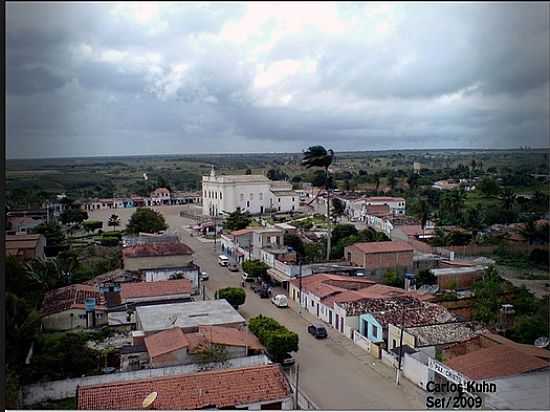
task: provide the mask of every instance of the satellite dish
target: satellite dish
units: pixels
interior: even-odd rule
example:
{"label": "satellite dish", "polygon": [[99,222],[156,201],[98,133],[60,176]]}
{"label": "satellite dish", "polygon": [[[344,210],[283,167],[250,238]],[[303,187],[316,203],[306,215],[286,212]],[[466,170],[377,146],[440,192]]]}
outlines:
{"label": "satellite dish", "polygon": [[142,404],[143,408],[146,409],[147,409],[152,406],[157,397],[157,392],[151,392],[144,400]]}
{"label": "satellite dish", "polygon": [[535,340],[534,345],[535,346],[539,348],[545,348],[549,345],[550,341],[550,339],[547,337],[540,337]]}

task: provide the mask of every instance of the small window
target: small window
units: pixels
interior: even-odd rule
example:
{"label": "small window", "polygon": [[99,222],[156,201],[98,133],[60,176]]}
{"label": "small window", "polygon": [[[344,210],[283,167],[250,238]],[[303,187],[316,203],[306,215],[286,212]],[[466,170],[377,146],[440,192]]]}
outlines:
{"label": "small window", "polygon": [[279,204],[281,201],[281,199],[279,197],[278,200]]}
{"label": "small window", "polygon": [[378,337],[378,329],[376,325],[372,325],[372,334],[374,337]]}
{"label": "small window", "polygon": [[392,339],[393,344],[393,348],[396,348],[397,347],[396,340],[394,339]]}
{"label": "small window", "polygon": [[247,201],[247,207],[250,207],[250,201]]}
{"label": "small window", "polygon": [[220,197],[220,201],[222,198],[222,192],[219,193]]}

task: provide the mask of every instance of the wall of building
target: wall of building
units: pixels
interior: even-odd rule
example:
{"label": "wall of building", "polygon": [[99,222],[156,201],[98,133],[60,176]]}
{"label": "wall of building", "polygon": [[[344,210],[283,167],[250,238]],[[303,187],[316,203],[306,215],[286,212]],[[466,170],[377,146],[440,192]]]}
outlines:
{"label": "wall of building", "polygon": [[171,352],[159,355],[151,359],[151,366],[154,368],[173,366],[187,364],[193,362],[189,355],[187,348],[183,348]]}
{"label": "wall of building", "polygon": [[[120,368],[123,372],[132,370],[131,365],[132,360],[139,362],[140,365],[149,365],[150,361],[149,355],[147,351],[142,352],[120,354]],[[143,369],[140,367],[135,369],[138,370]]]}
{"label": "wall of building", "polygon": [[[86,310],[74,309],[73,309],[43,317],[42,322],[44,329],[49,330],[60,330],[58,331],[80,328],[86,328]],[[96,326],[106,325],[108,321],[106,311],[96,311]]]}
{"label": "wall of building", "polygon": [[426,386],[429,381],[434,379],[429,378],[434,374],[428,368],[427,364],[409,354],[404,354],[402,361],[402,371],[404,376],[412,382],[421,388],[426,390]]}
{"label": "wall of building", "polygon": [[405,268],[412,267],[413,257],[413,253],[411,250],[410,252],[376,253],[366,254],[366,262],[365,266],[368,270],[385,269],[389,269],[397,267]]}
{"label": "wall of building", "polygon": [[134,297],[126,299],[122,299],[121,302],[122,304],[129,303],[158,302],[164,300],[174,300],[178,299],[185,300],[189,300],[190,296],[189,292],[184,294],[178,294],[158,296],[154,296],[134,298]]}
{"label": "wall of building", "polygon": [[192,255],[177,255],[173,256],[140,257],[127,258],[129,257],[123,257],[124,269],[132,271],[137,271],[147,269],[182,267],[188,266],[192,263],[193,259]]}
{"label": "wall of building", "polygon": [[193,289],[195,292],[199,286],[199,269],[196,267],[190,267],[188,268],[180,268],[157,270],[147,270],[143,271],[146,282],[152,282],[165,280],[169,280],[171,276],[181,273],[185,279],[191,280]]}
{"label": "wall of building", "polygon": [[[361,334],[366,337],[372,342],[378,343],[383,341],[383,329],[379,322],[370,314],[367,313],[360,316],[359,319],[359,329]],[[376,331],[375,329],[373,326],[376,326]]]}
{"label": "wall of building", "polygon": [[[392,324],[388,325],[388,350],[392,350],[394,347],[393,342],[395,339],[396,345],[398,348],[400,340],[401,328]],[[412,348],[416,348],[416,340],[414,336],[408,333],[405,329],[403,332],[403,345],[407,345]]]}
{"label": "wall of building", "polygon": [[476,281],[482,278],[482,270],[477,272],[469,273],[454,274],[442,275],[437,276],[438,285],[440,289],[470,288]]}

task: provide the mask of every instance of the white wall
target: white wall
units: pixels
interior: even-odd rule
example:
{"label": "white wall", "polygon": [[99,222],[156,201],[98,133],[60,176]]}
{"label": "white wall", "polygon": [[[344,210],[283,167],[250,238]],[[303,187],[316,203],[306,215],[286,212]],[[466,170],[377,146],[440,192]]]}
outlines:
{"label": "white wall", "polygon": [[195,291],[198,287],[198,270],[195,269],[187,271],[183,271],[183,273],[181,269],[173,268],[175,269],[157,270],[144,270],[145,278],[145,282],[154,282],[158,281],[169,280],[170,276],[174,275],[178,273],[182,273],[184,277],[192,282],[192,286]]}
{"label": "white wall", "polygon": [[403,375],[418,386],[425,390],[427,383],[431,380],[431,376],[433,376],[433,372],[428,369],[427,365],[411,356],[410,354],[405,354],[402,360],[402,367]]}

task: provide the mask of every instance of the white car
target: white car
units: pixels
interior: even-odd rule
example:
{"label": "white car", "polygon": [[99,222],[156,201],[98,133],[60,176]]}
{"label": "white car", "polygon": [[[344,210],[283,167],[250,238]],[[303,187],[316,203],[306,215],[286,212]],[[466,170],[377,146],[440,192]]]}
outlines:
{"label": "white car", "polygon": [[201,281],[207,281],[209,278],[209,276],[207,272],[201,272]]}
{"label": "white car", "polygon": [[286,296],[281,294],[274,296],[271,300],[274,305],[280,308],[287,308],[288,306],[288,300]]}

